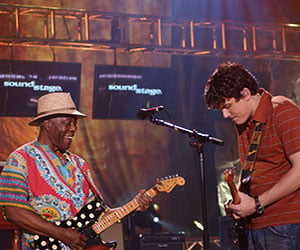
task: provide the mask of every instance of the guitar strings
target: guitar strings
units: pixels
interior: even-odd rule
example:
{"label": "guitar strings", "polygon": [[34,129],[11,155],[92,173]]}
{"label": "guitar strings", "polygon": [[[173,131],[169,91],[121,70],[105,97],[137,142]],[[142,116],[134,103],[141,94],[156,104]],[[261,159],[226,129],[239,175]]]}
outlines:
{"label": "guitar strings", "polygon": [[[108,216],[108,220],[109,224],[113,224],[119,220],[119,218],[115,216],[114,217],[115,213],[122,212],[120,213],[125,212],[125,215],[129,214],[132,211],[136,208],[133,200],[127,204],[127,205],[130,204],[128,209],[126,206],[126,204],[122,208],[121,206],[120,211],[113,213],[112,214]],[[102,224],[97,221],[96,220],[94,224],[90,226],[85,228],[81,231],[80,232],[87,236],[90,235],[92,236],[94,232],[95,233],[96,233],[92,226],[96,224],[101,227],[105,227],[105,220],[103,225],[103,222]],[[147,191],[147,194],[151,196],[152,197],[150,190],[151,191],[152,191],[151,189]],[[124,217],[122,214],[121,215],[121,217]],[[111,217],[113,218],[110,218]]]}

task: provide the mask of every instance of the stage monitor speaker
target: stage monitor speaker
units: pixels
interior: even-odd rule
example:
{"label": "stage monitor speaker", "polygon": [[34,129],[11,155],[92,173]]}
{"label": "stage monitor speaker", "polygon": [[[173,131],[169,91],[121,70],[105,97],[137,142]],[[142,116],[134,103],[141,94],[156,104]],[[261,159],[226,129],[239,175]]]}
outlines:
{"label": "stage monitor speaker", "polygon": [[139,237],[139,250],[185,250],[185,238],[184,234],[165,233],[161,233],[159,234],[141,234],[137,237]]}

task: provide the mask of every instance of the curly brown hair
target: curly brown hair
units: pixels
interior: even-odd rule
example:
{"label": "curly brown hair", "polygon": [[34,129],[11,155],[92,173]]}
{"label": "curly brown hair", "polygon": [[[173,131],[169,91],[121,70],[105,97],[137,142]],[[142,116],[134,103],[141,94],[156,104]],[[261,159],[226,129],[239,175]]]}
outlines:
{"label": "curly brown hair", "polygon": [[242,98],[241,92],[244,88],[248,88],[253,96],[258,92],[258,82],[254,76],[242,65],[235,63],[227,62],[218,66],[218,67],[210,76],[206,85],[204,95],[206,103],[208,107],[213,109],[218,108],[225,103],[225,98],[236,98],[237,101]]}

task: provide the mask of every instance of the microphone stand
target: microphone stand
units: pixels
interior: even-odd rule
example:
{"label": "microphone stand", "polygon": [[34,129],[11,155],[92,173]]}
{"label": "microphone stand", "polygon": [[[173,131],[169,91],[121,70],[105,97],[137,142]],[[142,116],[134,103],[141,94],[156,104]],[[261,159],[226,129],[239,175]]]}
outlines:
{"label": "microphone stand", "polygon": [[204,163],[204,146],[205,142],[210,142],[221,146],[224,144],[223,140],[218,139],[206,134],[201,133],[194,129],[192,130],[185,128],[179,126],[165,121],[160,119],[154,118],[150,114],[149,121],[157,125],[166,126],[173,129],[177,132],[181,133],[186,134],[190,137],[196,138],[198,142],[191,142],[189,146],[196,148],[197,152],[199,156],[200,164],[200,178],[201,182],[202,204],[202,218],[204,226],[203,241],[203,246],[205,250],[209,250],[209,237],[208,224],[207,211],[206,188],[205,172]]}

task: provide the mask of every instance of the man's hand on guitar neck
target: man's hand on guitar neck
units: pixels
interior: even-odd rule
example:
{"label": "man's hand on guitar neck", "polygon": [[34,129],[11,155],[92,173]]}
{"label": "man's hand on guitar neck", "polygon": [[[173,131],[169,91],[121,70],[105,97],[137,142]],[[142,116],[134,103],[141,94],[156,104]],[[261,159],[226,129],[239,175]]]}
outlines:
{"label": "man's hand on guitar neck", "polygon": [[149,207],[149,206],[153,199],[148,195],[147,194],[145,189],[142,189],[135,197],[134,199],[138,202],[139,206],[136,210],[137,211],[146,211]]}
{"label": "man's hand on guitar neck", "polygon": [[225,204],[225,209],[227,216],[235,220],[246,217],[256,212],[255,207],[255,203],[254,198],[249,196],[246,194],[242,192],[238,192],[239,198],[240,196],[241,202],[238,204],[234,204],[232,203],[234,202],[230,201]]}
{"label": "man's hand on guitar neck", "polygon": [[[134,198],[137,202],[139,206],[135,211],[145,211],[149,208],[150,204],[151,203],[153,199],[148,195],[147,194],[145,189],[142,189]],[[115,208],[110,208],[105,214],[103,218],[104,218],[109,215],[115,211],[119,209],[119,207]]]}

